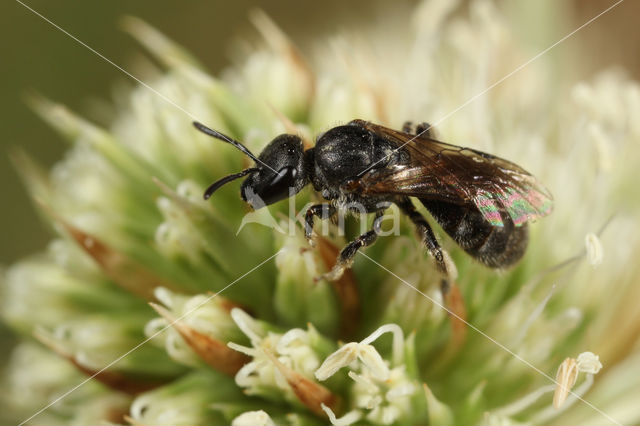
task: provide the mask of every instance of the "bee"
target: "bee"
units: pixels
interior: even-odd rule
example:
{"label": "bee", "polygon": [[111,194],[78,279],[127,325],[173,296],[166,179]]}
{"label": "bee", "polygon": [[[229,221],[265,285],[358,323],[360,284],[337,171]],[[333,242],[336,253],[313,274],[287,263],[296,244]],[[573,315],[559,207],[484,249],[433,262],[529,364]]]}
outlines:
{"label": "bee", "polygon": [[221,186],[236,179],[247,176],[241,186],[241,198],[255,209],[263,207],[294,195],[309,183],[327,202],[313,205],[305,212],[305,235],[311,244],[315,217],[326,219],[336,214],[340,208],[357,210],[375,214],[371,229],[342,248],[334,268],[322,277],[329,280],[337,280],[351,264],[358,250],[374,243],[380,232],[384,211],[395,203],[415,226],[418,237],[434,259],[437,268],[444,276],[443,283],[452,276],[452,268],[429,223],[413,204],[410,197],[417,198],[446,233],[470,256],[490,268],[506,268],[516,263],[524,255],[528,241],[528,222],[550,214],[552,207],[552,196],[532,175],[516,164],[487,153],[442,142],[435,139],[430,125],[423,123],[414,127],[408,121],[400,131],[357,119],[345,125],[334,127],[318,137],[314,147],[304,150],[301,138],[291,134],[283,134],[272,140],[257,157],[239,142],[198,122],[194,122],[195,127],[206,134],[235,146],[255,162],[255,166],[225,177],[213,183],[203,194],[206,200]]}

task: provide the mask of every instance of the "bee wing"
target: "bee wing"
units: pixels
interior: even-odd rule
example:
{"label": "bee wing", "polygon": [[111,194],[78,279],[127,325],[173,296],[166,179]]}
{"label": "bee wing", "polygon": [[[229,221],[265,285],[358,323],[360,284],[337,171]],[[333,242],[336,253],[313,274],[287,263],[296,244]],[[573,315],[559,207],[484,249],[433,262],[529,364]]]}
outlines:
{"label": "bee wing", "polygon": [[456,146],[437,141],[425,136],[417,136],[358,120],[357,124],[397,144],[400,149],[405,149],[411,156],[408,164],[368,171],[354,183],[363,194],[383,193],[404,195],[439,200],[457,204],[473,204],[492,226],[504,226],[505,212],[516,226],[549,214],[552,207],[552,196],[532,175],[517,165],[501,158],[475,150]]}

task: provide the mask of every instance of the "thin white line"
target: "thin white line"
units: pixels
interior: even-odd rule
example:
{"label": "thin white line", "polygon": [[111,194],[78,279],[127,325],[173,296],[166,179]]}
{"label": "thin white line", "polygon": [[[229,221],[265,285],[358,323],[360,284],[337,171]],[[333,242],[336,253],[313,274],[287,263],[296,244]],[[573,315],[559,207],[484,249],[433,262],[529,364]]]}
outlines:
{"label": "thin white line", "polygon": [[181,320],[203,305],[208,302],[233,285],[266,263],[279,254],[283,250],[280,250],[241,276],[230,283],[222,289],[206,298],[206,299],[152,335],[147,338],[137,345],[113,361],[60,396],[53,401],[19,424],[21,426],[35,417],[88,382],[139,348],[152,339],[172,326],[177,322]]}
{"label": "thin white line", "polygon": [[[82,41],[32,8],[24,3],[20,0],[14,0],[30,11],[41,18],[60,31],[104,60],[134,80],[160,97],[167,102],[186,114],[194,121],[203,121],[185,109],[169,98],[158,91],[148,84],[133,75],[114,62],[97,51]],[[258,159],[258,161],[263,165],[271,170],[278,175],[280,174],[271,167]]]}
{"label": "thin white line", "polygon": [[[477,332],[502,349],[507,352],[515,358],[531,368],[557,385],[561,385],[553,378],[529,362],[512,351],[501,343],[496,340],[446,307],[405,280],[384,266],[361,251],[357,252],[362,255],[420,294],[436,305],[441,308],[460,321]],[[568,392],[601,414],[613,423],[621,426],[621,424],[604,412],[572,391]]]}
{"label": "thin white line", "polygon": [[431,124],[421,132],[417,134],[406,142],[381,159],[369,166],[358,175],[362,175],[375,166],[375,165],[388,158],[393,154],[428,131],[432,127],[438,125],[455,113],[509,78],[531,63],[538,59],[559,44],[563,42],[588,25],[623,2],[625,0],[618,0],[618,1],[565,36],[519,66],[512,71],[495,82],[481,92],[473,96],[456,108],[438,120],[432,125]]}

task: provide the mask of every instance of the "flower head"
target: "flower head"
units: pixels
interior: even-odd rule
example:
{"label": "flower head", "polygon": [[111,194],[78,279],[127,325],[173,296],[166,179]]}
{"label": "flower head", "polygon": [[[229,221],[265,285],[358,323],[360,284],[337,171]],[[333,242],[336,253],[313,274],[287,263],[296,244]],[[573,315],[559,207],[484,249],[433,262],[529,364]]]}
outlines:
{"label": "flower head", "polygon": [[[640,244],[635,164],[640,144],[640,85],[620,70],[604,70],[586,81],[556,78],[555,69],[581,66],[576,58],[540,56],[528,49],[518,16],[507,15],[491,0],[477,0],[464,5],[444,0],[426,0],[401,21],[320,38],[303,54],[262,12],[251,16],[265,42],[219,78],[209,75],[191,55],[143,22],[129,17],[124,25],[151,53],[163,67],[119,101],[115,120],[105,129],[48,100],[36,97],[29,100],[37,112],[72,144],[66,157],[47,174],[23,152],[14,157],[38,208],[57,236],[46,251],[12,265],[2,272],[1,318],[25,341],[16,348],[6,371],[4,404],[21,419],[44,424],[94,424],[100,419],[122,424],[374,424],[595,424],[640,421],[637,399],[640,373],[638,297],[636,254]],[[554,194],[554,214],[529,226],[528,253],[515,268],[499,272],[482,267],[436,228],[458,274],[447,287],[406,220],[401,220],[397,236],[379,237],[337,282],[317,280],[334,267],[340,248],[359,234],[350,218],[343,229],[330,224],[308,245],[303,228],[305,205],[321,198],[309,188],[294,198],[250,213],[233,183],[220,188],[208,202],[201,197],[208,184],[246,168],[248,160],[227,144],[209,138],[191,127],[194,118],[244,143],[256,154],[278,133],[296,133],[308,148],[316,135],[357,117],[398,129],[405,120],[433,123],[441,140],[496,154],[531,170]],[[534,3],[541,17],[555,13],[544,1]],[[73,384],[89,377],[93,379],[68,393]]]}

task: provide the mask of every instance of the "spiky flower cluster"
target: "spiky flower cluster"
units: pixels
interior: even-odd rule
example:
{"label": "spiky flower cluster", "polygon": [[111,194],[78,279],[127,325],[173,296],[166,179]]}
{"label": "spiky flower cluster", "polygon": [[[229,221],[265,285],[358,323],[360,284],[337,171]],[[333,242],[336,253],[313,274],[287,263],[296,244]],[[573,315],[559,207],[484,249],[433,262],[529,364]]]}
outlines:
{"label": "spiky flower cluster", "polygon": [[[543,56],[479,97],[485,89],[534,55],[515,35],[519,20],[505,16],[490,0],[477,0],[464,7],[447,0],[424,1],[406,20],[320,39],[314,49],[302,55],[268,18],[259,13],[252,17],[265,42],[220,78],[211,77],[188,53],[142,22],[128,18],[125,26],[163,66],[145,80],[154,88],[137,87],[118,99],[116,120],[101,127],[46,99],[32,99],[33,108],[71,143],[67,156],[48,173],[23,154],[15,153],[15,161],[41,214],[57,234],[47,250],[7,268],[2,277],[2,318],[24,339],[14,350],[4,378],[3,404],[9,412],[33,425],[78,424],[186,425],[447,424],[594,424],[639,422],[640,353],[637,341],[640,320],[637,251],[639,247],[636,160],[640,151],[640,86],[618,70],[606,70],[590,80],[576,83],[556,80],[553,69],[581,65]],[[458,270],[457,282],[443,295],[433,264],[404,222],[400,236],[379,239],[336,283],[314,279],[332,268],[344,237],[321,237],[310,248],[299,225],[285,222],[286,202],[259,211],[243,222],[247,210],[232,184],[222,188],[211,202],[202,201],[203,189],[213,180],[241,169],[245,160],[229,146],[213,141],[191,128],[193,118],[242,140],[255,153],[278,133],[295,132],[307,140],[336,124],[360,117],[397,128],[405,120],[435,122],[442,140],[499,154],[533,171],[555,196],[554,214],[531,227],[529,252],[516,268],[496,273],[479,265],[443,238]],[[554,14],[546,2],[535,2],[540,17]],[[298,207],[316,196],[309,191],[297,195]]]}

